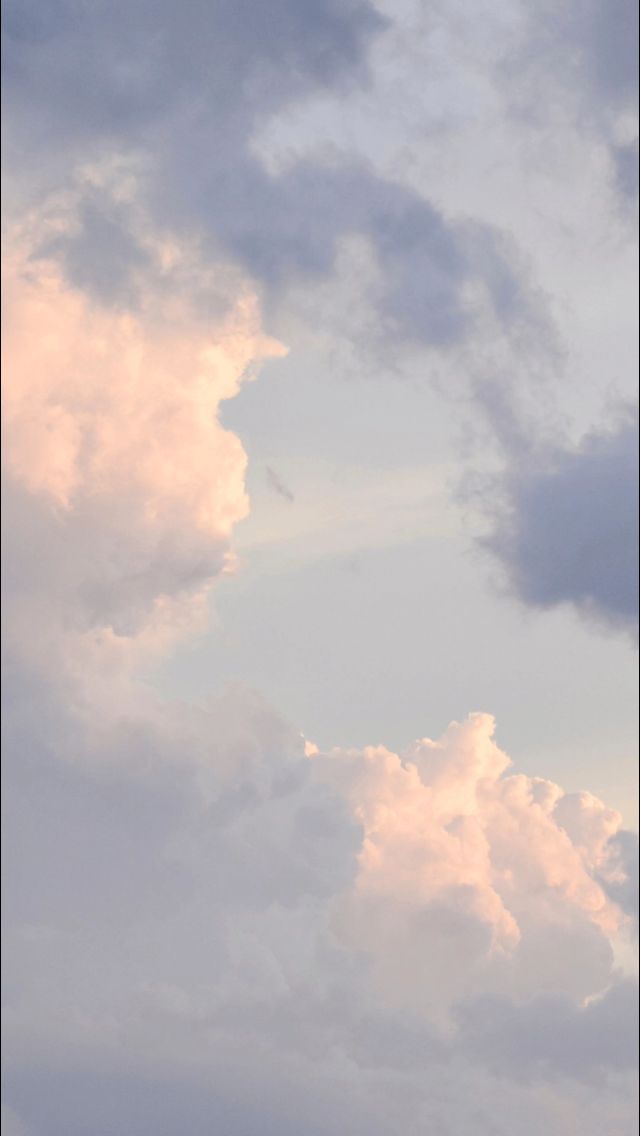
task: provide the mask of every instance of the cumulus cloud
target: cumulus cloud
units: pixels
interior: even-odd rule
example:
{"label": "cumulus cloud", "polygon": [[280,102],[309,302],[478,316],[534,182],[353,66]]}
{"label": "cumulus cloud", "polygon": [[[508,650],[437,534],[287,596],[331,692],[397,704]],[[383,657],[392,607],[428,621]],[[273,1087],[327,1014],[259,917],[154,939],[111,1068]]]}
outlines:
{"label": "cumulus cloud", "polygon": [[[179,248],[156,242],[156,287],[147,286],[143,306],[137,311],[104,309],[64,282],[55,262],[32,258],[33,245],[17,238],[6,243],[4,348],[9,379],[3,389],[8,522],[12,530],[8,586],[14,578],[20,591],[30,577],[28,605],[32,607],[39,577],[44,624],[53,596],[66,606],[64,617],[80,633],[98,629],[110,634],[130,634],[154,622],[177,618],[180,604],[195,606],[213,578],[228,566],[231,528],[247,511],[244,477],[246,458],[239,439],[219,424],[219,403],[235,394],[262,358],[283,352],[281,346],[262,335],[256,300],[249,291],[241,292],[228,316],[216,326],[207,323],[180,294],[182,276],[194,277]],[[46,569],[32,547],[35,532],[54,563]]]}
{"label": "cumulus cloud", "polygon": [[[55,265],[11,246],[7,469],[9,622],[4,717],[6,816],[6,1032],[8,1104],[32,1132],[55,1136],[111,1123],[150,1132],[180,1122],[205,1133],[214,1119],[242,1131],[294,1131],[313,1102],[319,1135],[350,1127],[384,1135],[440,1125],[443,1132],[478,1131],[478,1122],[459,1101],[461,1083],[484,1097],[480,1132],[522,1107],[522,1069],[563,1096],[596,1058],[557,1067],[541,1041],[520,1043],[520,1060],[499,1061],[500,1048],[529,1033],[531,1014],[560,1020],[569,1039],[583,1000],[616,985],[613,942],[626,934],[630,863],[619,815],[586,794],[571,797],[549,782],[508,774],[509,759],[493,741],[493,720],[482,714],[451,726],[439,743],[423,738],[401,756],[379,747],[319,754],[256,697],[237,690],[203,708],[166,703],[142,683],[136,670],[177,635],[189,632],[201,593],[222,570],[233,524],[245,513],[243,449],[218,422],[219,401],[234,394],[254,361],[279,347],[265,340],[250,296],[213,332],[166,287],[150,291],[143,307],[131,313],[97,306],[63,281]],[[605,1086],[626,1067],[626,1041],[618,1039],[609,1061],[596,1053]],[[537,1104],[539,1122],[554,1132],[554,1098]],[[495,1009],[481,1017],[489,1042],[477,1056],[481,998]],[[580,1104],[588,1132],[594,1100]],[[104,1113],[100,1101],[115,1094],[119,1101]],[[174,1086],[166,1105],[159,1082]],[[498,1077],[512,1085],[507,1104]]]}
{"label": "cumulus cloud", "polygon": [[[530,304],[506,241],[485,227],[453,221],[426,201],[357,163],[309,161],[270,175],[251,150],[256,126],[289,100],[365,80],[368,45],[385,23],[366,0],[262,3],[92,4],[53,2],[5,4],[10,178],[5,300],[5,688],[5,977],[6,1125],[30,1136],[205,1134],[439,1133],[445,1136],[521,1131],[565,1136],[568,1113],[588,1136],[625,1136],[631,1123],[629,986],[618,971],[615,951],[632,931],[633,856],[619,815],[588,794],[568,794],[551,782],[510,772],[490,715],[476,714],[400,754],[378,746],[321,753],[257,697],[237,688],[200,707],[163,700],[142,678],[171,642],[203,625],[210,588],[232,566],[232,529],[247,514],[242,443],[221,421],[221,407],[281,345],[263,334],[258,291],[272,305],[299,279],[330,275],[339,238],[353,232],[368,240],[381,273],[374,294],[383,334],[445,349],[468,334],[479,290],[503,327],[528,316]],[[574,459],[598,467],[599,444],[588,442]],[[572,484],[571,461],[559,455],[557,478]]]}
{"label": "cumulus cloud", "polygon": [[574,449],[548,449],[530,458],[524,457],[520,466],[513,466],[506,476],[507,507],[488,543],[501,559],[518,595],[526,602],[543,608],[569,602],[605,621],[633,632],[638,624],[638,486],[637,482],[638,428],[637,417],[631,417],[607,432],[592,432]]}
{"label": "cumulus cloud", "polygon": [[[111,704],[96,741],[95,710],[87,719],[58,705],[48,745],[23,720],[10,738],[6,776],[13,801],[5,838],[12,852],[6,897],[6,1035],[8,1103],[45,1136],[136,1124],[136,1131],[173,1131],[178,1119],[196,1133],[223,1121],[241,1132],[294,1130],[312,1104],[314,1131],[324,1136],[346,1127],[388,1136],[401,1124],[410,1132],[505,1132],[530,1099],[531,1130],[563,1134],[562,1102],[572,1099],[586,1131],[596,1133],[598,1108],[616,1088],[609,1107],[629,1122],[632,1107],[618,1078],[632,1066],[632,989],[617,978],[610,944],[625,927],[625,914],[599,881],[611,835],[620,835],[620,817],[592,797],[573,798],[551,783],[508,773],[508,758],[493,742],[491,717],[479,714],[449,728],[439,743],[422,739],[401,756],[376,747],[323,754],[306,744],[256,697],[236,689],[205,709],[158,705],[124,713]],[[595,1069],[602,1083],[595,1098],[590,1077]]]}
{"label": "cumulus cloud", "polygon": [[[446,1004],[478,983],[491,988],[496,981],[513,996],[522,997],[539,989],[570,991],[574,997],[583,997],[605,980],[611,962],[605,940],[620,919],[596,875],[608,856],[608,841],[620,828],[620,817],[587,794],[569,797],[551,782],[516,775],[504,776],[510,761],[493,740],[493,721],[489,715],[474,715],[463,724],[453,724],[438,744],[425,739],[401,757],[378,747],[357,753],[337,751],[321,762],[327,776],[341,785],[365,831],[354,894],[341,913],[343,931],[350,941],[372,952],[382,989],[412,1007],[422,998]],[[572,947],[580,941],[579,964]]]}
{"label": "cumulus cloud", "polygon": [[[63,280],[56,263],[17,238],[8,245],[10,382],[5,387],[8,594],[4,731],[5,824],[5,1022],[8,1114],[36,1136],[120,1129],[208,1132],[213,1122],[243,1133],[297,1131],[310,1110],[318,1136],[349,1129],[387,1136],[398,1131],[491,1132],[531,1105],[532,1127],[565,1136],[558,1111],[571,1098],[586,1132],[597,1132],[604,1100],[621,1133],[631,1114],[627,1024],[617,1021],[615,945],[630,932],[631,863],[619,815],[588,794],[567,795],[554,783],[509,773],[509,759],[494,741],[492,717],[480,713],[450,727],[440,741],[421,739],[401,755],[380,747],[320,753],[256,697],[237,689],[200,708],[163,701],[141,680],[141,668],[194,626],[208,588],[224,569],[232,528],[246,511],[243,447],[219,422],[220,401],[235,394],[257,360],[282,348],[262,336],[255,300],[247,292],[214,329],[180,293],[179,280],[197,271],[186,250],[148,240],[158,282],[131,311],[97,304]],[[556,1062],[557,1036],[572,1044],[576,1033],[592,1038],[575,1057]],[[595,1067],[602,1082],[597,1097],[586,1080]]]}

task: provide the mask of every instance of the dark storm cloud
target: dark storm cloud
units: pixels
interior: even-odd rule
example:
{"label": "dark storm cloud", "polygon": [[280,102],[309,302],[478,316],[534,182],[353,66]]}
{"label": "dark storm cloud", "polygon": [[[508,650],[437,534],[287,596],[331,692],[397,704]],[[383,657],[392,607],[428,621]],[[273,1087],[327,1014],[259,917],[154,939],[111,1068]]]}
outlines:
{"label": "dark storm cloud", "polygon": [[635,629],[638,617],[638,418],[626,421],[609,433],[592,433],[575,449],[545,451],[534,461],[524,458],[522,468],[513,467],[506,480],[509,506],[489,543],[502,561],[517,593],[527,603],[545,608],[569,601],[614,625]]}

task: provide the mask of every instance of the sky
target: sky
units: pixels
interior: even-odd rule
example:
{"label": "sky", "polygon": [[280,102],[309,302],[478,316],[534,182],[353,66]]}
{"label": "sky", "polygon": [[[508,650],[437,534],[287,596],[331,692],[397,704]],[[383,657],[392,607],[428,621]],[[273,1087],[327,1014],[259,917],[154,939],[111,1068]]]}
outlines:
{"label": "sky", "polygon": [[3,19],[3,1123],[7,1136],[549,1136],[628,1136],[637,1129],[638,729],[637,3],[626,0],[213,0],[5,0]]}

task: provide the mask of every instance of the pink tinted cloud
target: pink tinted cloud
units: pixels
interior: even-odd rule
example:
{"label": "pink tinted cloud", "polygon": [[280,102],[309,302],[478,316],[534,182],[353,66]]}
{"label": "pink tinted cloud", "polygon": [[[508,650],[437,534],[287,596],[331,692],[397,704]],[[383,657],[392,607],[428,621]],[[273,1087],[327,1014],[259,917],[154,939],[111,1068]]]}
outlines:
{"label": "pink tinted cloud", "polygon": [[[31,259],[33,242],[9,238],[3,267],[5,308],[3,415],[5,468],[11,482],[41,501],[48,516],[50,550],[58,537],[67,545],[69,588],[90,596],[88,622],[128,633],[159,612],[168,612],[177,596],[197,596],[227,563],[232,528],[249,511],[244,482],[246,455],[238,437],[219,423],[221,401],[234,396],[263,358],[283,353],[281,345],[263,335],[257,302],[249,292],[238,293],[226,318],[209,325],[194,310],[185,291],[149,283],[139,309],[128,311],[97,306],[86,295],[68,286],[53,263]],[[159,243],[158,258],[166,253]]]}

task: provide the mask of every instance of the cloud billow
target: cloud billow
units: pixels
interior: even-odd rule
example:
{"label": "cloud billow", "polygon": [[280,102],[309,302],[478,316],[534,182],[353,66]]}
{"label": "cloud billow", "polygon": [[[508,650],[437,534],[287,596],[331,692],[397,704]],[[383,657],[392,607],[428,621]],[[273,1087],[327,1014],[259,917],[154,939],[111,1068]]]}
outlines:
{"label": "cloud billow", "polygon": [[[341,237],[355,233],[369,241],[380,271],[376,297],[383,335],[445,350],[469,335],[475,317],[467,295],[478,287],[504,328],[531,314],[509,241],[486,226],[452,220],[417,193],[380,177],[359,161],[304,161],[271,175],[250,149],[258,125],[292,100],[366,81],[368,48],[386,23],[366,1],[81,2],[6,3],[5,81],[12,177],[6,249],[8,381],[4,390],[5,596],[4,781],[11,807],[6,825],[5,991],[6,1121],[9,1132],[34,1136],[143,1135],[332,1136],[339,1134],[485,1136],[500,1131],[565,1136],[568,1112],[587,1136],[624,1136],[633,1118],[631,984],[616,959],[634,935],[637,857],[619,814],[592,796],[513,771],[488,714],[475,713],[398,753],[380,745],[319,750],[253,693],[236,686],[199,705],[162,698],[147,677],[168,651],[207,626],[210,590],[234,568],[231,536],[247,512],[244,445],[221,421],[221,405],[285,348],[263,333],[263,317],[298,281],[330,276]],[[540,605],[570,600],[626,625],[633,607],[627,576],[626,488],[635,435],[628,424],[509,476],[510,513],[500,522],[493,542],[525,599]],[[270,486],[287,499],[293,495],[268,466]]]}
{"label": "cloud billow", "polygon": [[[368,49],[387,24],[369,3],[294,2],[230,4],[219,0],[214,5],[189,4],[179,12],[171,5],[82,5],[7,6],[5,98],[10,169],[51,191],[65,184],[75,169],[119,156],[139,163],[139,195],[157,226],[204,240],[210,260],[233,259],[255,278],[269,304],[279,303],[293,286],[332,274],[339,240],[355,233],[370,241],[380,272],[380,286],[372,297],[382,323],[382,333],[394,341],[446,347],[466,339],[475,324],[467,293],[470,286],[479,287],[507,332],[513,319],[538,319],[519,268],[504,251],[502,237],[489,226],[460,226],[417,193],[380,176],[362,162],[333,155],[331,160],[302,160],[276,175],[268,172],[251,148],[258,127],[284,107],[309,95],[366,84]],[[134,220],[124,218],[121,204],[101,200],[87,187],[75,232],[63,234],[47,246],[59,258],[70,281],[92,291],[101,301],[122,302],[131,296],[132,280],[143,256]],[[29,165],[37,156],[39,175],[35,179]],[[483,239],[485,254],[478,257],[478,239]]]}
{"label": "cloud billow", "polygon": [[554,1109],[573,1099],[586,1132],[597,1134],[604,1105],[628,1118],[627,1090],[634,1064],[634,986],[616,973],[611,945],[627,918],[601,880],[610,875],[609,842],[623,835],[618,815],[587,794],[577,800],[550,782],[510,773],[487,714],[452,724],[439,742],[421,739],[402,756],[378,747],[322,753],[307,745],[256,697],[237,689],[205,708],[114,702],[70,714],[68,699],[50,705],[45,749],[39,736],[41,723],[8,714],[5,777],[14,804],[7,832],[13,858],[6,893],[6,1089],[8,1105],[34,1133],[49,1136],[135,1125],[138,1132],[172,1131],[179,1118],[196,1133],[223,1119],[240,1132],[266,1131],[293,1132],[312,1103],[316,1136],[345,1128],[392,1136],[401,1118],[406,1131],[492,1132],[532,1103],[530,1132],[565,1133]]}
{"label": "cloud billow", "polygon": [[[205,597],[229,564],[230,534],[246,512],[243,446],[219,421],[220,401],[235,396],[261,359],[283,349],[263,336],[256,296],[242,293],[233,312],[213,328],[188,301],[208,275],[191,248],[165,244],[149,227],[145,239],[156,282],[132,311],[103,306],[67,284],[55,260],[29,258],[29,224],[8,242],[10,384],[5,390],[5,522],[11,535],[5,586],[4,784],[12,807],[3,834],[11,853],[5,890],[7,1116],[40,1136],[131,1127],[172,1136],[175,1115],[204,1136],[214,1117],[242,1131],[294,1132],[311,1109],[317,1136],[348,1130],[391,1136],[399,1129],[491,1132],[531,1105],[531,1129],[564,1136],[553,1108],[577,1093],[584,1132],[599,1134],[605,1105],[629,1117],[628,1027],[608,1011],[618,995],[613,945],[632,934],[633,863],[619,814],[588,794],[568,794],[551,781],[512,773],[486,713],[452,724],[439,741],[422,738],[400,755],[380,746],[319,752],[257,698],[239,689],[200,707],[162,699],[141,678],[174,645],[204,625]],[[558,1021],[567,1040],[602,1018],[612,1042],[557,1065],[552,1037]],[[581,1018],[583,1000],[596,996],[605,1008]],[[595,1095],[588,1077],[594,1067],[602,1084]],[[534,1045],[528,1023],[542,1019]],[[483,997],[491,1010],[477,1024]],[[531,1100],[528,1083],[546,1087]],[[50,223],[65,228],[65,210]]]}
{"label": "cloud billow", "polygon": [[574,449],[550,449],[510,469],[505,478],[507,507],[488,543],[501,560],[517,594],[527,603],[544,608],[568,602],[612,625],[635,631],[638,618],[638,418],[632,417],[607,432],[592,432]]}

